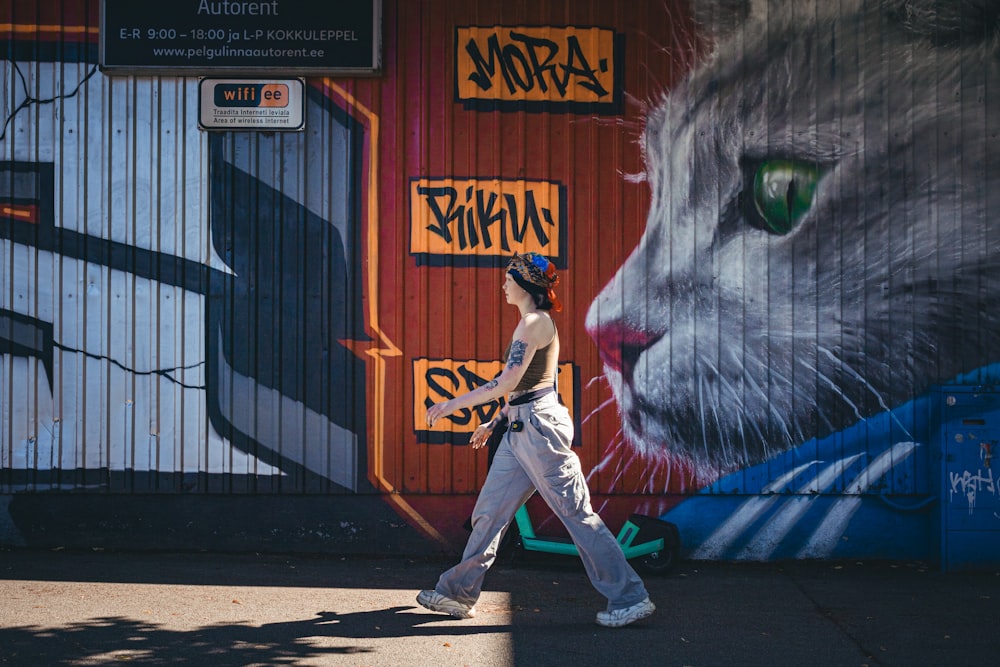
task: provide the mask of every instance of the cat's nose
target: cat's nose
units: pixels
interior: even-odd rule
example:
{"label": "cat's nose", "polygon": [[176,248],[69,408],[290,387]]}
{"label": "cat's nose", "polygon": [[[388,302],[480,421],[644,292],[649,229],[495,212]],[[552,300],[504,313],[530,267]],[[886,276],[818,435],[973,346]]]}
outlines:
{"label": "cat's nose", "polygon": [[588,333],[597,345],[602,362],[609,368],[620,372],[626,379],[631,377],[635,366],[642,352],[655,342],[661,335],[635,329],[620,321],[602,323],[595,327],[588,327]]}

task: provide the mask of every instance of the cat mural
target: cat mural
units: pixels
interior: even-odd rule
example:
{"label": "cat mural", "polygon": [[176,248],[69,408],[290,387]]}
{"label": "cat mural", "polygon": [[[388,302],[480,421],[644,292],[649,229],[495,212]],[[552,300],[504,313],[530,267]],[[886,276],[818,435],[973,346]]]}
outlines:
{"label": "cat mural", "polygon": [[[648,112],[644,141],[646,176],[652,196],[641,242],[593,303],[586,319],[619,408],[625,437],[636,455],[685,461],[706,488],[664,516],[680,525],[694,557],[756,559],[864,554],[912,556],[921,552],[936,482],[927,418],[931,388],[942,383],[992,383],[999,355],[1000,240],[993,219],[1000,203],[1000,141],[1000,61],[996,39],[1000,2],[758,0],[692,4],[712,44],[710,55]],[[873,495],[890,502],[909,495],[906,511],[877,502],[859,515]]]}

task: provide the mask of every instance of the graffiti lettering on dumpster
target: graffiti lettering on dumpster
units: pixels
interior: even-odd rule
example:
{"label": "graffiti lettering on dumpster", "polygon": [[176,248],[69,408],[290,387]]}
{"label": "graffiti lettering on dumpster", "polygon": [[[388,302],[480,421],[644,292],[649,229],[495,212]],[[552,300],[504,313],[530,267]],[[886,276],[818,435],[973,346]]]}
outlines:
{"label": "graffiti lettering on dumpster", "polygon": [[952,500],[957,493],[967,498],[970,515],[975,511],[977,494],[984,491],[995,494],[998,492],[990,468],[986,468],[986,475],[981,468],[975,474],[967,470],[961,473],[949,472],[950,482],[950,495]]}

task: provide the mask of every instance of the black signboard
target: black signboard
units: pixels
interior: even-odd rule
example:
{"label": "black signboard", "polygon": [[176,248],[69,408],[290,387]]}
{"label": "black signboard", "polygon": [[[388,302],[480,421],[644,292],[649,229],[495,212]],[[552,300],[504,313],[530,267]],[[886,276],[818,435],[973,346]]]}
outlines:
{"label": "black signboard", "polygon": [[135,0],[101,0],[100,61],[102,70],[127,72],[145,70],[207,75],[228,74],[361,75],[378,73],[381,65],[381,0],[320,1],[314,0],[175,0],[171,2],[142,2]]}

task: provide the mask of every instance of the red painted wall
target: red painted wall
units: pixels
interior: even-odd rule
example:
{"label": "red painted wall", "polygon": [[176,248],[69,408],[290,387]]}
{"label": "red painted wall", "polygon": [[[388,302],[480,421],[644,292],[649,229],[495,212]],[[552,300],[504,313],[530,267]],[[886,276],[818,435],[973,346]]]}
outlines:
{"label": "red painted wall", "polygon": [[[565,251],[559,256],[563,310],[557,317],[563,340],[562,359],[575,369],[576,383],[562,382],[561,390],[571,400],[578,423],[578,450],[586,471],[601,467],[590,479],[594,496],[614,495],[655,492],[655,506],[663,508],[664,494],[686,489],[684,471],[657,469],[651,476],[650,463],[617,454],[621,423],[602,374],[597,348],[584,329],[584,319],[593,299],[635,246],[644,227],[650,197],[643,173],[641,134],[646,110],[685,72],[697,49],[689,17],[681,3],[655,1],[627,3],[593,2],[553,3],[386,2],[385,7],[384,72],[374,79],[336,80],[378,118],[378,283],[367,288],[378,299],[380,331],[400,352],[385,359],[384,434],[371,445],[381,449],[382,485],[399,492],[417,512],[445,532],[471,504],[471,497],[441,503],[434,495],[474,494],[486,473],[486,455],[459,444],[427,444],[417,430],[424,406],[415,396],[424,379],[413,375],[412,359],[498,360],[517,322],[517,311],[502,303],[500,264],[454,268],[444,256],[436,267],[422,264],[411,247],[410,178],[522,179],[560,183],[565,189]],[[622,41],[619,90],[608,92],[621,98],[618,110],[559,109],[558,95],[549,106],[523,110],[470,108],[456,100],[456,29],[467,26],[541,27],[594,26],[610,30]],[[649,499],[628,498],[619,512],[633,511]],[[372,406],[377,413],[380,398],[372,395]]]}

